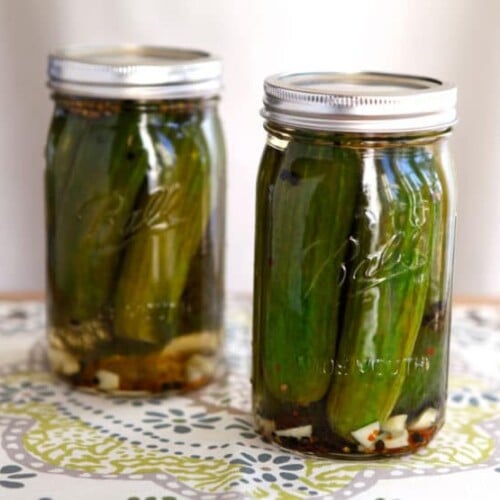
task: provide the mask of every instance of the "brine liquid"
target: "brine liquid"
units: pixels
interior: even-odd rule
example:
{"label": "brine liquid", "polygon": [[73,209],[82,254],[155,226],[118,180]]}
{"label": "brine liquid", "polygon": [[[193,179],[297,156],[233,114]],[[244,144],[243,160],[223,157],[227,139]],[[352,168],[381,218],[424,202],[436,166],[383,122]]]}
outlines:
{"label": "brine liquid", "polygon": [[356,458],[406,454],[426,445],[443,424],[447,382],[454,210],[453,187],[450,176],[445,135],[436,134],[399,138],[282,130],[276,124],[266,124],[270,133],[260,166],[257,189],[253,342],[253,405],[257,430],[268,440],[288,448],[317,454]]}
{"label": "brine liquid", "polygon": [[225,166],[223,141],[214,100],[141,102],[80,99],[55,95],[56,106],[46,149],[46,178],[48,353],[53,370],[75,385],[110,391],[158,391],[196,388],[211,380],[218,369],[223,326],[224,292],[223,288],[224,270]]}

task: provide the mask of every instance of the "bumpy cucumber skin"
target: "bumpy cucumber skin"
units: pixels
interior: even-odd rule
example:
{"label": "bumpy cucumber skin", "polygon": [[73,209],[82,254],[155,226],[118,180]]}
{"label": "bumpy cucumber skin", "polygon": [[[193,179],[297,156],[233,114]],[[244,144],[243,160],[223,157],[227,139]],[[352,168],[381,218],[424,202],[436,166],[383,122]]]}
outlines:
{"label": "bumpy cucumber skin", "polygon": [[434,219],[429,207],[428,190],[410,163],[411,151],[397,150],[375,155],[367,150],[363,162],[363,193],[358,202],[359,211],[353,235],[357,245],[349,263],[348,283],[345,308],[336,358],[336,364],[327,403],[327,417],[332,431],[346,440],[352,440],[351,432],[375,421],[383,422],[389,417],[400,394],[405,375],[404,359],[411,357],[422,318],[429,281],[429,265]]}
{"label": "bumpy cucumber skin", "polygon": [[[324,145],[291,142],[283,153],[283,160],[273,174],[268,188],[266,174],[259,179],[257,234],[264,234],[264,240],[257,241],[256,258],[259,267],[264,263],[265,269],[257,271],[267,276],[258,277],[256,295],[260,303],[256,305],[258,322],[255,327],[259,348],[255,356],[262,355],[262,375],[269,393],[280,401],[307,405],[322,398],[328,389],[331,373],[331,362],[335,353],[342,267],[353,216],[358,182],[359,162],[356,151]],[[269,169],[264,160],[260,171]],[[265,215],[259,208],[266,205]]]}
{"label": "bumpy cucumber skin", "polygon": [[140,198],[135,208],[143,219],[128,243],[124,256],[116,291],[114,333],[117,338],[133,339],[160,345],[180,333],[179,320],[180,299],[186,284],[191,261],[201,242],[210,216],[210,160],[204,136],[199,130],[199,121],[191,119],[174,129],[150,125],[148,132],[154,139],[155,155],[154,166],[150,165],[147,188]]}

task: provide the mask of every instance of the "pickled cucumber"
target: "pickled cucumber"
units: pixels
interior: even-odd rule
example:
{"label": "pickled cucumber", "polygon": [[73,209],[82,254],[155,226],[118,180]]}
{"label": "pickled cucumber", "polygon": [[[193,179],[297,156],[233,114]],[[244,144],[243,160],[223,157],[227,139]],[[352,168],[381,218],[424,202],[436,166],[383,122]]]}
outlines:
{"label": "pickled cucumber", "polygon": [[117,338],[127,338],[154,344],[163,344],[179,333],[180,299],[185,287],[191,261],[201,242],[210,216],[210,160],[207,146],[198,126],[188,121],[176,129],[150,126],[149,133],[154,140],[154,155],[150,158],[147,185],[134,210],[136,216],[131,228],[116,290],[114,332]]}
{"label": "pickled cucumber", "polygon": [[333,432],[347,440],[352,440],[352,432],[374,422],[383,422],[388,419],[401,392],[407,369],[406,361],[412,354],[422,319],[429,282],[429,266],[433,229],[435,223],[429,189],[411,161],[411,151],[402,149],[378,156],[368,149],[363,156],[362,196],[359,200],[353,237],[356,244],[355,251],[348,264],[348,286],[334,373],[327,404],[327,417]]}
{"label": "pickled cucumber", "polygon": [[[65,159],[60,161],[61,171],[55,172],[53,185],[57,199],[56,206],[53,248],[53,285],[66,316],[65,320],[77,328],[81,323],[99,318],[113,291],[115,274],[118,266],[124,230],[147,169],[147,155],[139,133],[139,114],[131,110],[117,115],[106,115],[94,119],[92,125],[86,129],[77,145],[68,145]],[[62,136],[55,154],[56,164],[60,146],[62,155],[65,145]],[[71,138],[78,136],[74,133],[69,132]]]}
{"label": "pickled cucumber", "polygon": [[[450,271],[447,250],[447,238],[449,238],[449,195],[445,186],[449,184],[442,178],[443,170],[435,157],[439,155],[434,146],[419,151],[413,154],[414,167],[425,179],[429,187],[432,199],[431,207],[437,222],[434,227],[429,275],[430,280],[422,322],[412,356],[419,362],[421,369],[411,371],[407,374],[395,412],[405,414],[416,414],[427,407],[441,407],[444,403],[447,373],[442,367],[448,364],[444,358],[447,352],[448,342],[446,333],[449,329],[451,309],[448,305],[451,299],[451,288],[445,285]],[[441,167],[436,170],[436,163]]]}
{"label": "pickled cucumber", "polygon": [[292,142],[283,153],[283,161],[273,175],[272,186],[267,202],[269,219],[258,221],[268,226],[257,228],[257,233],[263,232],[268,234],[268,246],[256,250],[264,253],[263,260],[268,263],[262,279],[265,283],[258,292],[262,294],[262,303],[258,305],[259,337],[263,357],[262,366],[263,376],[268,390],[277,400],[305,405],[321,399],[328,389],[331,373],[331,362],[335,353],[341,284],[343,277],[342,263],[347,249],[348,237],[352,222],[359,183],[359,159],[354,150],[326,145]]}

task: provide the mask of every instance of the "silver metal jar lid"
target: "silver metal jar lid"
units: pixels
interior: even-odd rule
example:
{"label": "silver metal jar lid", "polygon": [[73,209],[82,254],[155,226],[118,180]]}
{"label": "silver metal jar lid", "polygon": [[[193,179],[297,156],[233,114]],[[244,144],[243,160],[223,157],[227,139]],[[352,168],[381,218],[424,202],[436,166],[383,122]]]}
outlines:
{"label": "silver metal jar lid", "polygon": [[369,133],[386,133],[420,131],[442,129],[453,125],[457,119],[456,110],[457,90],[454,85],[434,79],[416,76],[373,72],[349,73],[313,72],[272,75],[266,79],[264,85],[265,94],[262,115],[266,120],[293,127],[318,130]]}
{"label": "silver metal jar lid", "polygon": [[173,99],[210,97],[218,94],[221,89],[222,66],[220,60],[205,52],[194,50],[163,47],[122,45],[103,47],[88,47],[80,46],[61,49],[50,54],[48,63],[49,87],[59,93],[90,97],[117,99]]}

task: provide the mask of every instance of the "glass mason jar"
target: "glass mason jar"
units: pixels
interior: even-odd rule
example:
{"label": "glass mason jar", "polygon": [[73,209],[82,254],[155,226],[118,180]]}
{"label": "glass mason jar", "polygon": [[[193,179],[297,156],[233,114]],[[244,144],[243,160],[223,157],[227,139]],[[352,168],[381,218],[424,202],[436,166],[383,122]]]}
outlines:
{"label": "glass mason jar", "polygon": [[446,397],[455,211],[454,179],[447,145],[455,119],[456,88],[432,79],[398,75],[365,73],[357,74],[311,73],[270,76],[265,82],[264,118],[268,137],[258,174],[255,262],[253,365],[253,406],[257,429],[268,439],[288,448],[332,456],[356,458],[409,453],[427,444],[443,424]]}
{"label": "glass mason jar", "polygon": [[223,324],[224,226],[225,212],[225,169],[224,146],[217,105],[221,82],[221,62],[203,52],[155,47],[108,47],[92,49],[74,48],[54,53],[49,60],[49,76],[55,107],[46,149],[46,182],[48,353],[53,370],[74,384],[109,391],[158,391],[196,388],[212,379],[218,366]]}

